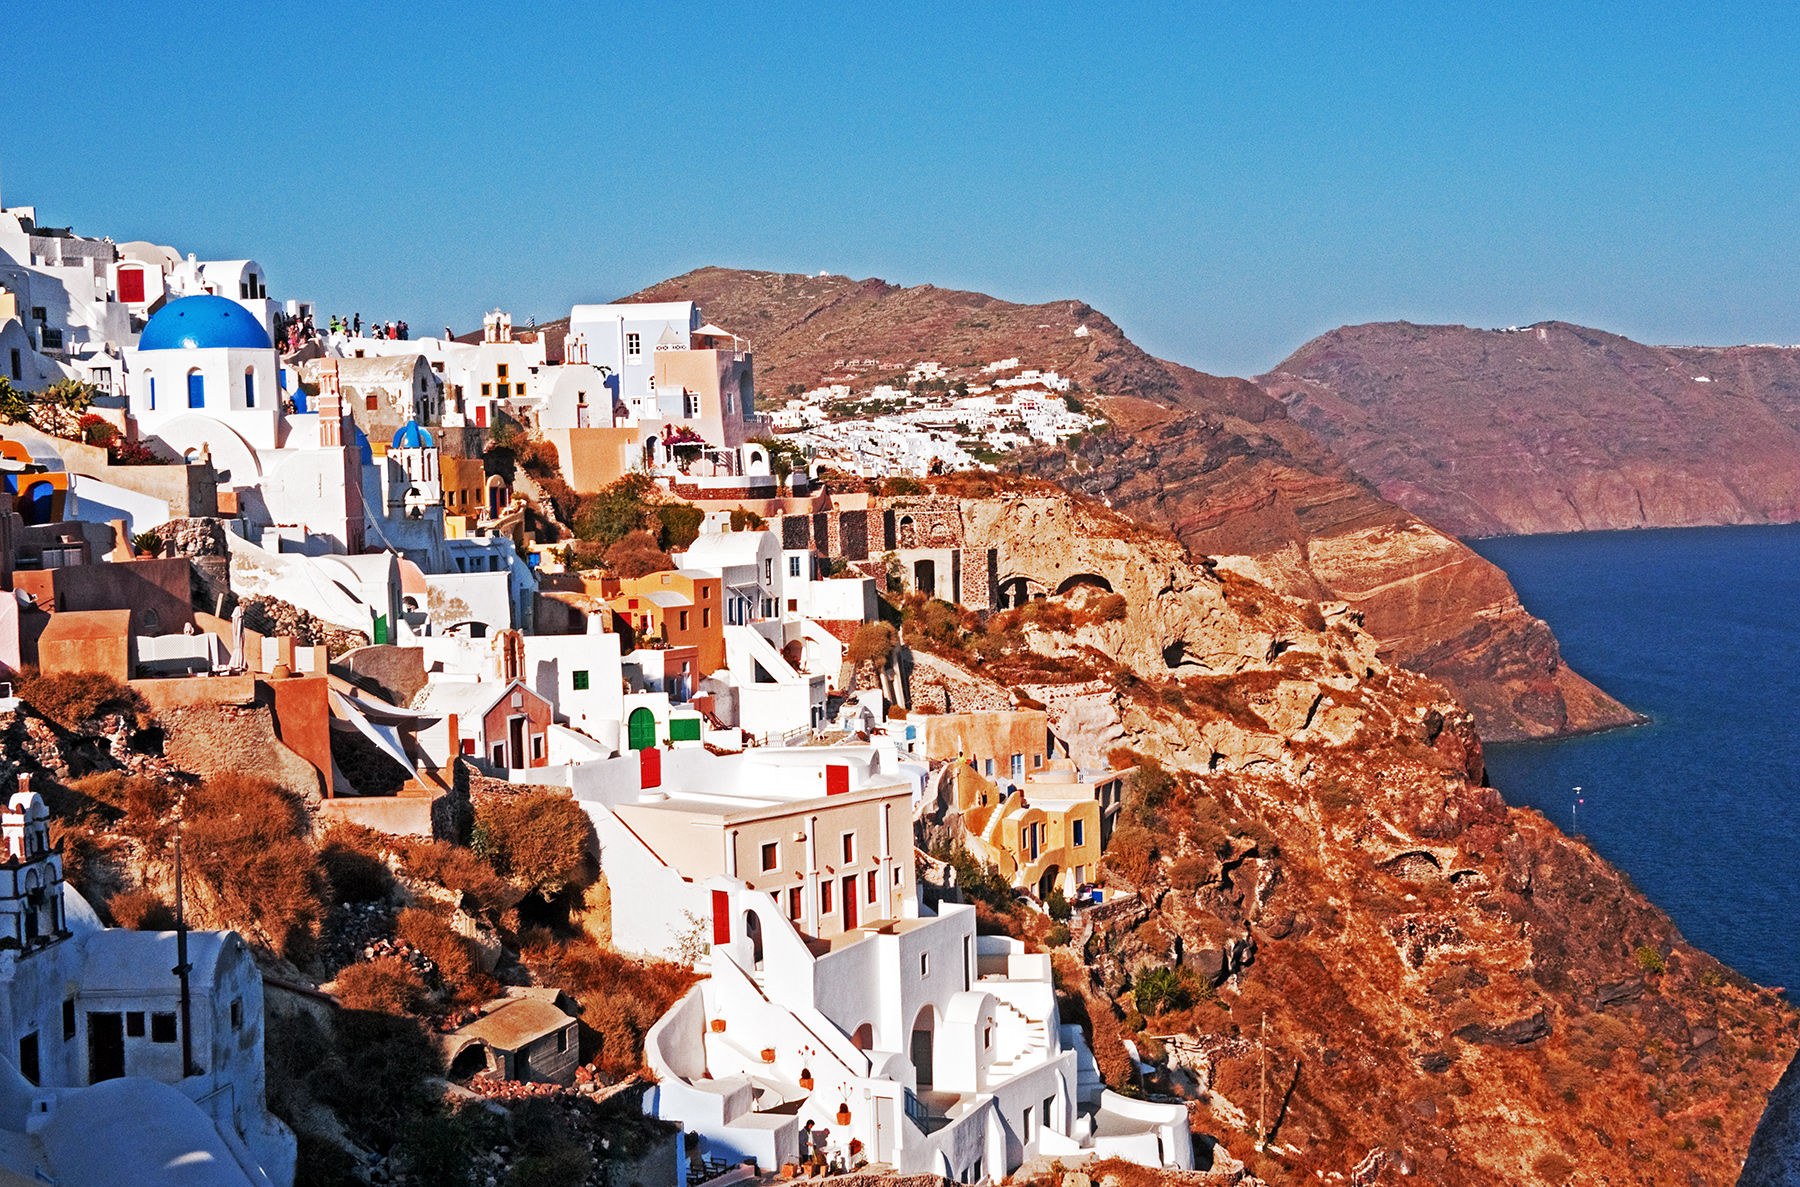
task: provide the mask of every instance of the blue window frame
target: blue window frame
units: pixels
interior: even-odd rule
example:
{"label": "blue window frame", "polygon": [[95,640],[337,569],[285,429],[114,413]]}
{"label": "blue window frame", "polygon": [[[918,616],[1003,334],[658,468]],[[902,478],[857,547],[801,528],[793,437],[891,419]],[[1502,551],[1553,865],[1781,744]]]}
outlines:
{"label": "blue window frame", "polygon": [[148,381],[149,393],[149,410],[155,410],[156,406],[156,382],[154,376],[151,376]]}
{"label": "blue window frame", "polygon": [[250,408],[255,407],[256,400],[255,393],[255,379],[253,371],[245,371],[245,407]]}
{"label": "blue window frame", "polygon": [[204,388],[204,378],[202,373],[196,371],[189,374],[188,379],[188,402],[190,408],[201,408],[205,407]]}

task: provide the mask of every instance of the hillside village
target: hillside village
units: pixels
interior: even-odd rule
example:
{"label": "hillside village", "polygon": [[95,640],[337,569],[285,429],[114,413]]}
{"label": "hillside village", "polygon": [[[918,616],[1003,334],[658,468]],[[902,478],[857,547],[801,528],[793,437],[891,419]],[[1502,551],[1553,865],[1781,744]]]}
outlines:
{"label": "hillside village", "polygon": [[[1048,954],[984,926],[956,886],[956,864],[998,880],[1038,913],[1101,901],[1103,855],[1130,768],[1069,749],[1040,704],[964,705],[939,682],[935,705],[886,616],[907,596],[993,611],[1059,592],[1053,576],[1013,572],[1001,546],[970,546],[953,502],[822,481],[826,458],[863,477],[952,460],[949,455],[792,449],[758,412],[749,346],[691,302],[575,307],[558,358],[496,310],[473,341],[367,336],[270,291],[255,261],[199,261],[172,248],[83,238],[14,207],[0,213],[0,341],[8,365],[0,442],[12,504],[0,521],[0,661],[18,676],[6,706],[32,729],[60,696],[91,701],[59,728],[79,734],[116,714],[110,758],[58,756],[20,773],[7,973],[12,993],[0,1055],[20,1087],[0,1165],[98,1183],[95,1156],[69,1150],[56,1120],[102,1108],[143,1116],[108,1157],[149,1160],[178,1131],[241,1182],[288,1184],[325,1142],[395,1170],[338,1122],[319,1131],[265,1099],[263,1020],[370,1006],[384,977],[449,994],[459,1010],[433,1020],[449,1093],[503,1100],[517,1083],[593,1098],[610,1078],[570,996],[538,988],[520,949],[463,895],[438,904],[437,961],[408,939],[372,938],[361,959],[322,961],[291,934],[233,918],[220,889],[173,881],[140,835],[135,863],[49,844],[50,803],[104,801],[93,780],[143,781],[118,804],[126,824],[168,830],[222,782],[305,814],[305,833],[387,859],[413,844],[503,850],[504,803],[517,830],[564,828],[579,857],[536,913],[579,936],[705,974],[642,1037],[641,1108],[675,1135],[643,1155],[669,1180],[697,1184],[710,1168],[889,1168],[982,1183],[1042,1156],[1120,1157],[1158,1168],[1194,1165],[1186,1105],[1121,1097],[1104,1084],[1080,1025],[1062,1019]],[[950,410],[993,447],[1087,423],[1050,393],[1068,385],[1004,361],[991,384],[920,401],[919,424]],[[954,826],[936,861],[915,850],[914,822],[947,808]],[[230,961],[174,984],[167,947]],[[167,930],[169,910],[251,931]],[[232,1061],[205,1055],[238,1033]],[[480,992],[450,982],[459,960]]]}
{"label": "hillside village", "polygon": [[[0,775],[16,788],[0,817],[0,1173],[59,1184],[176,1183],[199,1162],[221,1183],[729,1184],[836,1175],[936,1176],[957,1182],[1257,1184],[1448,1174],[1459,1152],[1504,1179],[1564,1181],[1570,1110],[1597,1136],[1581,1156],[1656,1175],[1704,1144],[1742,1146],[1797,1031],[1792,1008],[1696,951],[1609,866],[1486,788],[1473,718],[1432,681],[1384,661],[1354,606],[1283,596],[1085,498],[986,470],[1000,453],[1094,428],[1074,382],[1014,357],[958,364],[842,359],[820,387],[759,396],[753,344],[691,299],[576,305],[555,335],[491,310],[472,333],[418,338],[274,296],[256,260],[200,261],[171,247],[79,237],[18,206],[0,212],[0,548]],[[1607,1100],[1655,1102],[1614,1117]]]}

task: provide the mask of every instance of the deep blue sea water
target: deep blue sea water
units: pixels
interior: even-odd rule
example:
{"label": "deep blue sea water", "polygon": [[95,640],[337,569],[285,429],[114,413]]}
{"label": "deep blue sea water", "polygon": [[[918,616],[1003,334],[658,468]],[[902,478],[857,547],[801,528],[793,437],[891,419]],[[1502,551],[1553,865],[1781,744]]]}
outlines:
{"label": "deep blue sea water", "polygon": [[[1577,830],[1671,916],[1688,940],[1761,984],[1800,988],[1800,525],[1586,533],[1477,541],[1474,548],[1507,571],[1527,608],[1550,623],[1571,666],[1653,722],[1649,725],[1557,741],[1490,746],[1486,752],[1491,781],[1509,802],[1535,807],[1566,831]],[[1579,785],[1579,822],[1571,817]]]}

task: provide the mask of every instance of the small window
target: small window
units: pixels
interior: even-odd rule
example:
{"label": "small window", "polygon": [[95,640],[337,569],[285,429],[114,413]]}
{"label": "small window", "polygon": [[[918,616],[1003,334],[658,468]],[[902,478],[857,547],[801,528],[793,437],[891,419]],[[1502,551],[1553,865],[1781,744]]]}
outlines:
{"label": "small window", "polygon": [[787,608],[789,612],[797,612],[797,599],[791,598],[787,600]]}
{"label": "small window", "polygon": [[866,880],[866,892],[867,900],[870,904],[877,902],[879,893],[879,886],[878,871],[872,870],[867,873]]}
{"label": "small window", "polygon": [[702,600],[710,600],[711,586],[702,586],[700,590],[700,596]]}
{"label": "small window", "polygon": [[151,1014],[150,1038],[153,1043],[173,1043],[177,1041],[176,1015],[172,1012],[157,1012]]}
{"label": "small window", "polygon": [[803,917],[802,908],[803,904],[802,891],[798,886],[788,890],[788,913],[791,920],[800,921]]}
{"label": "small window", "polygon": [[245,407],[254,408],[256,403],[255,384],[255,376],[253,371],[246,370],[245,375]]}
{"label": "small window", "polygon": [[74,1039],[76,1032],[76,1004],[73,998],[65,999],[62,1008],[63,1038],[65,1042]]}
{"label": "small window", "polygon": [[929,976],[929,953],[921,952],[919,958],[919,971],[921,978]]}
{"label": "small window", "polygon": [[842,834],[842,859],[845,865],[853,864],[856,859],[855,833],[853,831]]}
{"label": "small window", "polygon": [[375,395],[368,395],[365,400],[365,410],[373,412],[379,409],[378,397]]}
{"label": "small window", "polygon": [[1023,753],[1016,753],[1011,756],[1010,768],[1012,777],[1016,779],[1024,777]]}
{"label": "small window", "polygon": [[1033,755],[1033,764],[1034,768],[1041,768],[1043,765],[1043,755]]}
{"label": "small window", "polygon": [[499,364],[496,368],[496,377],[500,380],[506,380],[509,376],[509,367],[505,364]]}
{"label": "small window", "polygon": [[899,865],[895,865],[893,872],[893,882],[896,887],[901,886],[903,882],[903,873],[902,869]]}
{"label": "small window", "polygon": [[542,760],[545,756],[545,737],[541,734],[534,734],[532,737],[532,756],[534,760]]}
{"label": "small window", "polygon": [[994,776],[994,758],[983,759],[984,767],[983,774],[988,777]]}
{"label": "small window", "polygon": [[992,1024],[984,1026],[983,1034],[983,1049],[990,1049],[992,1044]]}
{"label": "small window", "polygon": [[641,336],[637,333],[626,333],[626,353],[628,359],[640,359],[642,354],[641,347]]}
{"label": "small window", "polygon": [[510,385],[506,383],[501,383],[497,385],[497,397],[501,399],[506,399],[510,398]]}
{"label": "small window", "polygon": [[764,580],[765,584],[772,584],[772,558],[765,558],[764,567]]}
{"label": "small window", "polygon": [[682,609],[679,613],[679,630],[685,632],[690,629],[690,612]]}
{"label": "small window", "polygon": [[711,611],[709,606],[702,608],[702,618],[701,623],[702,629],[706,629],[710,628],[711,622]]}
{"label": "small window", "polygon": [[527,387],[526,383],[521,382],[516,385],[516,393],[518,397],[522,398],[526,396]]}
{"label": "small window", "polygon": [[32,1085],[39,1085],[41,1078],[38,1035],[34,1032],[20,1038],[18,1043],[19,1057],[19,1071]]}
{"label": "small window", "polygon": [[761,869],[764,873],[779,870],[779,842],[772,841],[763,843],[760,847],[760,855]]}
{"label": "small window", "polygon": [[789,559],[789,576],[797,578],[801,576],[801,557],[792,555]]}
{"label": "small window", "polygon": [[229,1007],[230,1023],[231,1029],[238,1030],[242,1028],[243,1022],[243,1003],[241,997],[232,999]]}
{"label": "small window", "polygon": [[492,395],[492,385],[488,383],[483,383],[480,387],[480,394],[485,397]]}
{"label": "small window", "polygon": [[588,670],[575,670],[572,674],[572,688],[577,691],[587,691],[590,686],[589,681],[590,675]]}
{"label": "small window", "polygon": [[126,1033],[128,1037],[141,1038],[145,1036],[145,1013],[141,1011],[135,1011],[126,1013]]}
{"label": "small window", "polygon": [[556,1039],[556,1051],[560,1053],[566,1052],[568,1048],[568,1031],[566,1028],[557,1032]]}
{"label": "small window", "polygon": [[833,883],[828,880],[822,880],[819,885],[820,914],[830,914],[834,912]]}
{"label": "small window", "polygon": [[1079,847],[1084,845],[1084,820],[1077,819],[1072,822],[1072,837],[1074,846]]}

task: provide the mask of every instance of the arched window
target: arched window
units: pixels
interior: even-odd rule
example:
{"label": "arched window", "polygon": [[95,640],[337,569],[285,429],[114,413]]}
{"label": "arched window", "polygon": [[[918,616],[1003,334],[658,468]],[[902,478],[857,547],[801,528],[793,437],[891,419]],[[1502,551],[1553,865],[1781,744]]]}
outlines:
{"label": "arched window", "polygon": [[153,373],[146,372],[147,387],[148,395],[148,409],[154,411],[156,408],[156,381]]}
{"label": "arched window", "polygon": [[252,408],[256,407],[255,374],[253,368],[246,368],[244,378],[245,408]]}
{"label": "arched window", "polygon": [[194,368],[188,374],[188,407],[193,408],[205,408],[204,377],[200,369]]}

